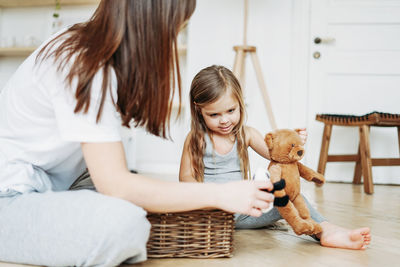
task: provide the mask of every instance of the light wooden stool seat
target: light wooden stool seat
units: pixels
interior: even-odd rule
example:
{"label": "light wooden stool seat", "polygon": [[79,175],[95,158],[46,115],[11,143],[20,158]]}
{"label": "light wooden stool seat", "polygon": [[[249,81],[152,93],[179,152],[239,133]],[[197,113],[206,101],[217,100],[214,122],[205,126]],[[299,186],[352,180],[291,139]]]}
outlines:
{"label": "light wooden stool seat", "polygon": [[[400,158],[371,158],[369,135],[370,126],[385,127],[397,127],[397,131],[400,150],[400,114],[394,114],[377,112],[373,112],[362,116],[360,116],[333,114],[317,114],[315,119],[324,123],[324,128],[318,167],[318,172],[324,175],[327,162],[356,162],[353,180],[354,184],[361,184],[361,176],[363,176],[364,182],[364,191],[369,194],[373,194],[372,166],[400,166]],[[360,138],[358,152],[357,154],[343,155],[328,155],[329,146],[333,125],[359,127],[359,132]]]}

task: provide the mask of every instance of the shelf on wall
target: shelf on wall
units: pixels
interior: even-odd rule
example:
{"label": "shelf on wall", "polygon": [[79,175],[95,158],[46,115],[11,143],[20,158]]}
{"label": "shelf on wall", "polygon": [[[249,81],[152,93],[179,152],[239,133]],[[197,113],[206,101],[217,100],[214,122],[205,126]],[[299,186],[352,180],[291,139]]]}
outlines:
{"label": "shelf on wall", "polygon": [[[30,55],[37,47],[0,47],[0,56],[5,57],[23,56],[26,57]],[[179,47],[179,54],[185,54],[186,52],[186,46],[183,46]]]}
{"label": "shelf on wall", "polygon": [[[55,5],[55,0],[0,0],[0,7],[21,7],[40,6],[50,6]],[[60,0],[60,4],[63,5],[86,5],[97,4],[101,1],[99,0]]]}
{"label": "shelf on wall", "polygon": [[187,50],[187,46],[185,45],[180,45],[182,46],[178,46],[178,50],[179,54],[186,54]]}
{"label": "shelf on wall", "polygon": [[9,57],[18,56],[25,57],[30,55],[36,48],[37,47],[0,47],[0,56],[5,57]]}

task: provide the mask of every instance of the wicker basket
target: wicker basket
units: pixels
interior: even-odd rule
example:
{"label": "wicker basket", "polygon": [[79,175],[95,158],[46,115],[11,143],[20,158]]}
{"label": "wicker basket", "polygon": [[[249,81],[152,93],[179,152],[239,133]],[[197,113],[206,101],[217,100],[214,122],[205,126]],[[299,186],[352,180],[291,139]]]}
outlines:
{"label": "wicker basket", "polygon": [[218,210],[196,210],[192,211],[175,213],[150,213],[147,217],[152,225],[151,231],[147,247],[147,253],[149,258],[169,258],[176,257],[199,258],[208,258],[231,257],[233,250],[234,219],[233,214]]}

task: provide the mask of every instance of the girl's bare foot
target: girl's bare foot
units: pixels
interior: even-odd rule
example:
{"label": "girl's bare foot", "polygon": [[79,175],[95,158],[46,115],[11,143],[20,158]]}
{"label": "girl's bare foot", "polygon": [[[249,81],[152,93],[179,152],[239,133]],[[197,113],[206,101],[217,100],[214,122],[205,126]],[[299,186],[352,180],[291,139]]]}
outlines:
{"label": "girl's bare foot", "polygon": [[320,224],[322,228],[322,233],[318,237],[320,238],[320,242],[322,246],[338,248],[352,249],[361,250],[365,249],[368,244],[369,244],[371,240],[370,229],[367,227],[350,230],[350,229],[343,228],[325,221]]}

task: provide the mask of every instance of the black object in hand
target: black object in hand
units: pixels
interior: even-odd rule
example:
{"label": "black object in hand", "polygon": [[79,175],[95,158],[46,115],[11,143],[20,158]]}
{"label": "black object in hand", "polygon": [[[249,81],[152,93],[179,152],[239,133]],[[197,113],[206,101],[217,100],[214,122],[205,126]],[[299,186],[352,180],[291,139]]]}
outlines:
{"label": "black object in hand", "polygon": [[[289,197],[286,195],[282,197],[276,197],[274,200],[274,206],[283,207],[287,205],[289,201]],[[262,190],[270,193],[274,193],[275,192],[273,191],[285,189],[284,188],[286,184],[286,183],[284,179],[281,179],[280,181],[273,183],[273,189],[270,191],[266,190],[268,189],[264,189]]]}

